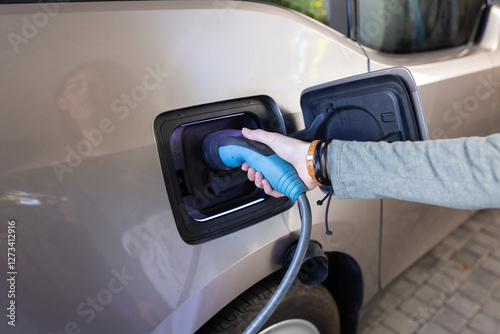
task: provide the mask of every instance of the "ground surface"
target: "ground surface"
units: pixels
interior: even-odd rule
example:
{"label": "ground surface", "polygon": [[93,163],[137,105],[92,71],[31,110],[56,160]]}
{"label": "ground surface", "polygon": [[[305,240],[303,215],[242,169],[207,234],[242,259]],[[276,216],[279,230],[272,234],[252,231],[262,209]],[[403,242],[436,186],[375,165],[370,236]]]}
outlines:
{"label": "ground surface", "polygon": [[424,333],[441,334],[455,333],[474,334],[500,334],[500,210],[485,210],[477,213],[451,234],[439,245],[423,257],[396,280],[378,302],[370,316],[368,325],[361,333],[366,334]]}

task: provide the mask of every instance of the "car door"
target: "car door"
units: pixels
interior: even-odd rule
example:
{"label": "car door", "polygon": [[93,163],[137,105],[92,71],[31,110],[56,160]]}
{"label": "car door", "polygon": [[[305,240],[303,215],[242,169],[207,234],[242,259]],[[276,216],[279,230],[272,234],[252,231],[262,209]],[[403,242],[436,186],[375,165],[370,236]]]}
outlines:
{"label": "car door", "polygon": [[[358,15],[357,38],[369,58],[370,71],[393,66],[405,66],[412,72],[418,85],[429,130],[430,139],[440,139],[470,136],[482,136],[498,131],[498,70],[493,73],[494,54],[498,48],[498,7],[486,7],[486,1],[466,1],[462,2],[442,1],[438,2],[420,1],[394,1],[388,2],[359,0],[357,4]],[[383,218],[381,258],[381,286],[386,285],[410,264],[435,245],[468,217],[472,212],[385,199],[383,203]]]}

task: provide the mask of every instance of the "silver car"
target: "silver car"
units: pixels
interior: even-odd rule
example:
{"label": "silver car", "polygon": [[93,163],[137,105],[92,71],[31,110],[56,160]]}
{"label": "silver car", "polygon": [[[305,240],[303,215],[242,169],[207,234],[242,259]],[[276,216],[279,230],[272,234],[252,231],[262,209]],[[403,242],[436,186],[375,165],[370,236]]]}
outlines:
{"label": "silver car", "polygon": [[[2,333],[241,333],[270,297],[286,269],[286,255],[301,234],[297,205],[287,198],[270,198],[251,184],[239,169],[216,174],[203,163],[200,143],[206,134],[219,129],[253,127],[297,135],[321,116],[330,120],[320,134],[352,140],[425,140],[489,134],[500,131],[500,49],[500,6],[484,1],[367,0],[311,2],[327,16],[329,26],[300,13],[267,3],[218,1],[10,2],[0,4],[0,149],[1,267],[7,279],[1,284]],[[472,212],[392,200],[332,200],[327,217],[332,236],[325,234],[325,206],[314,205],[325,196],[319,188],[307,194],[313,206],[312,246],[321,253],[317,260],[306,262],[300,275],[305,281],[323,268],[322,284],[295,284],[261,333],[353,333],[362,328],[362,316],[379,292],[416,260],[469,217]]]}

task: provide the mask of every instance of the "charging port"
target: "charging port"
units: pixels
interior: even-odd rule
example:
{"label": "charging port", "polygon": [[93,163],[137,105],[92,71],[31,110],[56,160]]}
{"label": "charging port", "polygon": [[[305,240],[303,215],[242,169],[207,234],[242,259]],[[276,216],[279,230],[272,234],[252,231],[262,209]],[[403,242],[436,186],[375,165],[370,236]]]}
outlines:
{"label": "charging port", "polygon": [[223,129],[260,128],[276,132],[285,133],[284,123],[280,112],[276,104],[270,97],[258,96],[248,98],[226,101],[176,110],[159,115],[155,121],[155,129],[161,162],[169,199],[179,232],[187,243],[197,243],[209,240],[261,221],[290,208],[294,204],[290,199],[269,197],[246,178],[246,173],[237,168],[224,171],[213,171],[204,163],[201,146],[206,134]]}

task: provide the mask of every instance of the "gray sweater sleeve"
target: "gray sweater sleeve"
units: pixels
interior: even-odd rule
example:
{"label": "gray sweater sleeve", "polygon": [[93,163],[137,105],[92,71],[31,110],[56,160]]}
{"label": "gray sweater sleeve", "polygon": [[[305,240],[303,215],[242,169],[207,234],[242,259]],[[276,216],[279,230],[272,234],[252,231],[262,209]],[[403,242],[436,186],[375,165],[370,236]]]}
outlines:
{"label": "gray sweater sleeve", "polygon": [[332,141],[328,157],[333,187],[338,198],[343,199],[358,199],[391,198],[463,209],[500,208],[500,133],[485,137],[476,137],[416,142],[396,142],[392,143],[380,142],[366,142]]}

